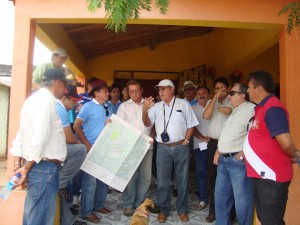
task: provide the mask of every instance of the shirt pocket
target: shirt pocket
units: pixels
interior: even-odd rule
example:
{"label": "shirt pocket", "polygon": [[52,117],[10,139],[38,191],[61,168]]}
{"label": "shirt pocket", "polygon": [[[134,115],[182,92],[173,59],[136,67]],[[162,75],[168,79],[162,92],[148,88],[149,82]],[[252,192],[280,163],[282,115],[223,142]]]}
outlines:
{"label": "shirt pocket", "polygon": [[175,122],[183,124],[185,123],[185,119],[182,111],[178,112],[180,111],[174,111],[174,118]]}

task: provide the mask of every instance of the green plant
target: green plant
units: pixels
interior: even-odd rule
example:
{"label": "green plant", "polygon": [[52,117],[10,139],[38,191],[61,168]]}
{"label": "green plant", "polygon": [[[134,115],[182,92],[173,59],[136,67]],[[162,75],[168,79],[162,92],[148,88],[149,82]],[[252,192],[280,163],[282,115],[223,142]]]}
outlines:
{"label": "green plant", "polygon": [[[151,6],[152,0],[86,0],[87,2],[88,10],[91,12],[95,12],[99,8],[104,7],[105,11],[105,17],[108,18],[108,23],[107,25],[108,29],[113,30],[116,32],[121,31],[126,31],[126,24],[129,19],[139,19],[140,11],[143,10],[151,11]],[[162,14],[166,14],[168,9],[169,4],[169,0],[156,0],[155,3],[156,7],[159,8]]]}
{"label": "green plant", "polygon": [[281,15],[289,12],[288,16],[287,33],[290,34],[291,34],[292,30],[296,27],[298,27],[300,33],[300,1],[298,0],[299,1],[294,1],[290,3],[285,6],[280,10],[279,15]]}

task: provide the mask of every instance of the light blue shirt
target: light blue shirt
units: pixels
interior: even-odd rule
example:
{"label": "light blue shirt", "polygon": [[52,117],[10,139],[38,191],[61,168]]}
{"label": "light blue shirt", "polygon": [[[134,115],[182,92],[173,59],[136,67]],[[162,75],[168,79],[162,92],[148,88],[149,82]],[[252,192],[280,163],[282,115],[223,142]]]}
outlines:
{"label": "light blue shirt", "polygon": [[57,99],[56,106],[57,111],[63,126],[64,127],[70,126],[69,116],[67,111],[66,109],[60,100]]}
{"label": "light blue shirt", "polygon": [[[112,115],[112,110],[110,106],[105,103],[105,105],[102,105],[98,103],[94,98],[93,100],[84,104],[81,109],[77,117],[83,121],[83,127],[84,133],[86,137],[90,144],[94,144],[96,140],[104,128],[106,120]],[[106,111],[104,107],[104,106],[108,106],[107,110],[109,113],[107,117],[106,115]]]}
{"label": "light blue shirt", "polygon": [[119,100],[117,104],[115,105],[110,101],[108,101],[108,103],[112,109],[113,113],[116,114],[117,114],[118,109],[122,102]]}
{"label": "light blue shirt", "polygon": [[197,104],[197,101],[198,100],[194,99],[193,100],[189,102],[192,107],[194,105]]}

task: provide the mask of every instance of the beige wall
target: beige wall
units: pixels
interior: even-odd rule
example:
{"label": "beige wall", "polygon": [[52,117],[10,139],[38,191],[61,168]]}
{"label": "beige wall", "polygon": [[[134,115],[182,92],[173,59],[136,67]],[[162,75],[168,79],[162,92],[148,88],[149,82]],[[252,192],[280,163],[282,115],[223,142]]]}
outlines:
{"label": "beige wall", "polygon": [[[199,37],[193,38],[157,45],[153,52],[148,48],[142,48],[138,49],[96,58],[88,62],[88,72],[89,76],[97,76],[107,80],[109,84],[112,83],[114,70],[138,70],[161,71],[169,71],[178,72],[204,64],[208,67],[214,67],[216,70],[216,76],[229,76],[235,70],[241,70],[245,75],[254,70],[263,69],[270,71],[276,77],[275,80],[279,82],[279,55],[277,31],[275,30],[267,31],[243,29],[231,29],[215,28],[215,31],[210,34]],[[208,85],[211,89],[212,82],[208,79]],[[161,79],[166,78],[162,76]]]}

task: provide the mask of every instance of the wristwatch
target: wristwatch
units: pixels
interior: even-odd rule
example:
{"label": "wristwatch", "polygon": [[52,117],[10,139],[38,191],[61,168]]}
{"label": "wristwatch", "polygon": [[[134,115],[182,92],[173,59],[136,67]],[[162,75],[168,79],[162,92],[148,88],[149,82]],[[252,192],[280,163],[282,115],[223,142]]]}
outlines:
{"label": "wristwatch", "polygon": [[243,160],[244,158],[241,154],[239,157],[239,160]]}
{"label": "wristwatch", "polygon": [[186,139],[183,141],[189,143],[189,140]]}

